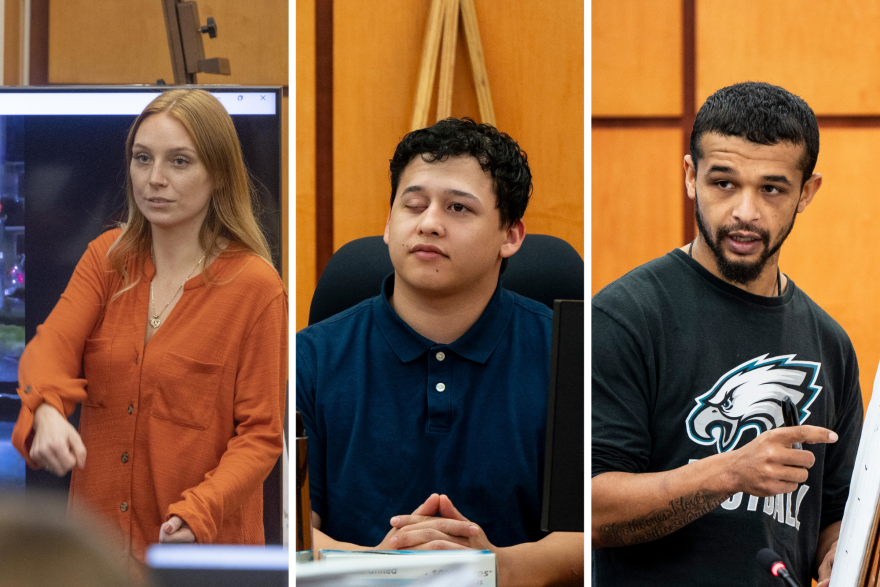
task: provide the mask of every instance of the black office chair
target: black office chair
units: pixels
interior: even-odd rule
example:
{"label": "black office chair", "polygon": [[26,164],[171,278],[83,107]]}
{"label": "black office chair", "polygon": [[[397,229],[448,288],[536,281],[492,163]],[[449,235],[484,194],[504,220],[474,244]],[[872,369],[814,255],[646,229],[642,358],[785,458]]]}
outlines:
{"label": "black office chair", "polygon": [[[519,251],[511,257],[501,279],[505,288],[542,303],[552,309],[554,299],[584,300],[584,262],[574,248],[562,239],[550,235],[531,234],[526,236]],[[388,249],[381,236],[359,238],[346,244],[331,257],[318,282],[310,307],[309,325],[317,323],[380,293],[383,278],[393,271]]]}

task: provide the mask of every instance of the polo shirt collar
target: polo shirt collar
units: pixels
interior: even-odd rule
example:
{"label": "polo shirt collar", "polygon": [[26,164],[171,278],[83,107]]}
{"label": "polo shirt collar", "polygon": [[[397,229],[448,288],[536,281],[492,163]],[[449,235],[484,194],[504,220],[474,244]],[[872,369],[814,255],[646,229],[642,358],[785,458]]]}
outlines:
{"label": "polo shirt collar", "polygon": [[[514,303],[512,293],[501,287],[500,280],[491,299],[480,317],[465,334],[455,341],[445,346],[462,357],[481,364],[486,362],[501,339],[508,326],[512,315]],[[405,363],[417,359],[437,344],[417,333],[396,314],[388,300],[394,289],[394,272],[383,279],[382,294],[373,299],[373,315],[377,325],[383,336],[399,359]]]}

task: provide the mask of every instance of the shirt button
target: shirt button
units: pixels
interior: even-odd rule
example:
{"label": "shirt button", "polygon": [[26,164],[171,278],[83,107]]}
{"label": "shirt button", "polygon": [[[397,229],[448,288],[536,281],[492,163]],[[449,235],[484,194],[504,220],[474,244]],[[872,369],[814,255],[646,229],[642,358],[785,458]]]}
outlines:
{"label": "shirt button", "polygon": [[443,392],[444,391],[446,387],[444,383],[438,383],[436,386],[436,390],[439,392]]}
{"label": "shirt button", "polygon": [[138,365],[139,359],[139,357],[136,357],[135,360],[135,364]]}
{"label": "shirt button", "polygon": [[438,361],[442,361],[444,360],[446,356],[444,352],[442,352],[442,351],[435,354],[436,358]]}
{"label": "shirt button", "polygon": [[120,510],[123,512],[125,512],[127,511],[129,507],[127,502],[122,502],[120,506]]}
{"label": "shirt button", "polygon": [[129,457],[128,453],[123,453],[121,457],[121,459],[122,463],[126,463],[129,461]]}
{"label": "shirt button", "polygon": [[127,409],[129,415],[133,414],[134,408],[134,406],[133,405],[129,405]]}
{"label": "shirt button", "polygon": [[27,394],[31,393],[32,389],[33,388],[29,385],[24,389],[24,393]]}

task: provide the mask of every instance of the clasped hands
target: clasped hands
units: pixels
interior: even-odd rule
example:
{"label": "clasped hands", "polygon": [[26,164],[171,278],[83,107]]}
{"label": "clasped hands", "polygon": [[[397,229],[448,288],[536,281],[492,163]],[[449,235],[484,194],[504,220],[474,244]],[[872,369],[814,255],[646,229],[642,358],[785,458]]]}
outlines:
{"label": "clasped hands", "polygon": [[376,548],[378,550],[457,550],[470,549],[495,551],[495,547],[490,542],[480,526],[464,517],[453,505],[450,499],[445,495],[439,495],[434,493],[410,515],[401,515],[393,517],[390,522],[392,528]]}

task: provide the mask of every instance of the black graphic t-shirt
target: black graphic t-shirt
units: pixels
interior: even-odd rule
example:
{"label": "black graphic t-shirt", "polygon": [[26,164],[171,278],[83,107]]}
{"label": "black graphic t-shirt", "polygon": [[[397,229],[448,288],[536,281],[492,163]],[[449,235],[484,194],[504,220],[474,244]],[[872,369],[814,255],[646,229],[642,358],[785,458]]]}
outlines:
{"label": "black graphic t-shirt", "polygon": [[759,297],[721,281],[679,249],[637,268],[600,291],[592,300],[592,477],[611,471],[638,473],[669,471],[699,459],[744,446],[762,432],[783,425],[781,402],[788,396],[796,406],[800,423],[830,428],[840,436],[835,444],[803,445],[817,457],[807,480],[791,493],[765,498],[739,493],[703,517],[657,540],[636,546],[593,550],[593,585],[598,587],[651,585],[776,586],[780,580],[759,568],[754,555],[767,546],[779,554],[800,585],[809,585],[820,530],[842,518],[862,426],[863,410],[854,348],[842,328],[790,280],[782,297]]}

